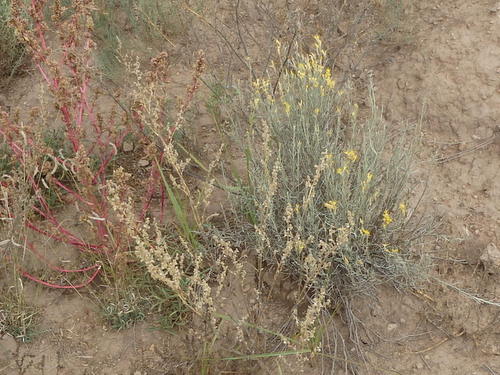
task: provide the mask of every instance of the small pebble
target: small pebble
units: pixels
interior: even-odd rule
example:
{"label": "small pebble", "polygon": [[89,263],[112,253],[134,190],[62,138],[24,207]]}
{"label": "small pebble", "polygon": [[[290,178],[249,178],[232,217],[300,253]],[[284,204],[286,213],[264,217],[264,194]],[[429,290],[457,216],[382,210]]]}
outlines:
{"label": "small pebble", "polygon": [[147,167],[149,165],[149,161],[145,159],[142,159],[138,161],[138,166],[143,167]]}

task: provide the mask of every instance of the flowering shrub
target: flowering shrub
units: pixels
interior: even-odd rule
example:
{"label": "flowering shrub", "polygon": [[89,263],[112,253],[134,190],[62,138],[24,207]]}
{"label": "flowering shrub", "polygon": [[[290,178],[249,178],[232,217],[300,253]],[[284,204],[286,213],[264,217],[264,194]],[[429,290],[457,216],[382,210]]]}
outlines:
{"label": "flowering shrub", "polygon": [[[303,287],[299,294],[299,299],[309,296],[311,291],[329,295],[336,291],[342,295],[347,291],[370,293],[378,282],[391,281],[397,285],[414,285],[422,274],[415,259],[414,244],[429,229],[427,225],[413,219],[413,210],[409,209],[410,169],[414,146],[413,139],[400,132],[399,137],[393,137],[370,93],[370,105],[365,114],[361,114],[358,105],[351,102],[349,82],[341,86],[337,84],[331,69],[325,65],[326,54],[323,50],[320,39],[316,38],[314,53],[293,58],[279,76],[279,83],[273,86],[270,79],[257,79],[252,86],[250,122],[234,121],[235,133],[247,156],[249,168],[249,187],[245,200],[245,209],[251,208],[258,254],[261,260],[276,267],[276,272],[299,279]],[[323,296],[315,298],[326,306]]]}

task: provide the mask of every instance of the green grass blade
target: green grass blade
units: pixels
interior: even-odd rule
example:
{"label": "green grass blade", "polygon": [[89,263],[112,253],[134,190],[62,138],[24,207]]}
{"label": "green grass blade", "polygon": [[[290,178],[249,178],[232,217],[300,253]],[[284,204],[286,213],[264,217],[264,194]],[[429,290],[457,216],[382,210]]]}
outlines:
{"label": "green grass blade", "polygon": [[199,243],[196,241],[195,236],[191,228],[186,215],[185,210],[180,201],[177,197],[174,191],[168,182],[157,160],[155,160],[157,166],[159,171],[162,178],[163,184],[174,209],[175,215],[180,225],[185,237],[189,242],[195,246]]}

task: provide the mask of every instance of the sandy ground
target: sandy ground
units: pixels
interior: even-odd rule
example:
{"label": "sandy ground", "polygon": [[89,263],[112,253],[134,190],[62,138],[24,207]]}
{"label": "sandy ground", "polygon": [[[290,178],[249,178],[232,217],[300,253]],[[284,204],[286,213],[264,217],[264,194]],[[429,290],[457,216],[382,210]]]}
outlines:
{"label": "sandy ground", "polygon": [[[479,259],[490,243],[500,246],[500,41],[500,2],[484,0],[428,1],[415,3],[412,16],[418,19],[413,43],[392,54],[374,69],[373,74],[378,101],[385,107],[387,119],[393,123],[423,119],[423,146],[416,172],[427,187],[425,207],[442,218],[442,230],[449,240],[440,242],[431,250],[437,259],[435,276],[492,300],[500,300],[500,274],[487,273]],[[485,375],[500,374],[500,310],[495,307],[480,305],[435,282],[416,294],[400,294],[395,291],[382,289],[378,301],[356,301],[357,313],[367,322],[361,335],[369,358],[375,367],[394,370],[361,370],[360,374]],[[168,333],[156,330],[147,322],[119,332],[105,328],[97,310],[86,295],[27,287],[33,300],[43,305],[42,331],[32,344],[22,344],[7,335],[0,337],[0,374],[174,374],[195,373],[190,364],[196,346],[184,332]],[[239,368],[236,364],[224,372],[215,371],[210,373],[243,374],[267,374],[280,373],[274,366],[255,365]],[[287,368],[288,373],[320,374],[328,372],[314,360],[310,364]],[[19,81],[20,88],[5,96],[10,103],[21,102],[30,88],[28,76]],[[197,116],[201,126],[210,127],[210,118],[201,108]],[[348,375],[343,369],[337,368],[334,375]],[[200,143],[211,136],[201,134]],[[279,316],[279,303],[273,311]]]}

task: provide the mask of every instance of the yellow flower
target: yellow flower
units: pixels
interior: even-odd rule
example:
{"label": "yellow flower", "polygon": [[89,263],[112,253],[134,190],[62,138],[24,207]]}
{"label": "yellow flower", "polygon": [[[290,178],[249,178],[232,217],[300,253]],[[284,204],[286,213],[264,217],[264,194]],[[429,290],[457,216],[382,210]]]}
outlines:
{"label": "yellow flower", "polygon": [[328,88],[332,89],[334,88],[336,83],[335,80],[334,80],[330,78],[326,78],[326,83]]}
{"label": "yellow flower", "polygon": [[336,113],[340,114],[341,112],[341,111],[340,107],[336,107]]}
{"label": "yellow flower", "polygon": [[325,80],[328,88],[332,88],[335,86],[335,82],[331,77],[331,72],[330,68],[326,68],[325,72],[323,75],[323,77]]}
{"label": "yellow flower", "polygon": [[284,110],[286,114],[289,114],[291,109],[291,105],[287,102],[285,101],[283,102],[284,108]]}
{"label": "yellow flower", "polygon": [[319,112],[320,111],[319,108],[315,108],[314,111],[315,114],[317,115]]}
{"label": "yellow flower", "polygon": [[383,214],[383,218],[384,224],[383,223],[384,228],[388,226],[393,220],[388,211],[389,210],[385,210]]}
{"label": "yellow flower", "polygon": [[407,208],[405,204],[404,203],[400,203],[399,206],[399,208],[402,214],[405,215],[406,215],[407,211]]}
{"label": "yellow flower", "polygon": [[368,236],[372,233],[370,231],[362,227],[360,230],[361,233],[366,236]]}
{"label": "yellow flower", "polygon": [[401,251],[397,248],[388,248],[389,244],[385,243],[384,242],[383,247],[385,252],[390,253],[398,253]]}
{"label": "yellow flower", "polygon": [[399,253],[400,251],[399,249],[395,248],[391,249],[385,249],[386,252],[391,253]]}
{"label": "yellow flower", "polygon": [[337,168],[336,171],[337,174],[341,175],[347,170],[347,166],[345,166],[341,168]]}
{"label": "yellow flower", "polygon": [[337,201],[329,200],[331,201],[329,201],[325,203],[324,204],[325,207],[330,210],[336,210],[337,206]]}
{"label": "yellow flower", "polygon": [[300,240],[295,243],[295,247],[298,253],[302,252],[302,251],[305,247],[305,243],[302,241]]}
{"label": "yellow flower", "polygon": [[356,161],[359,157],[356,151],[354,150],[349,150],[344,152],[344,154],[346,154],[349,160],[354,161]]}

